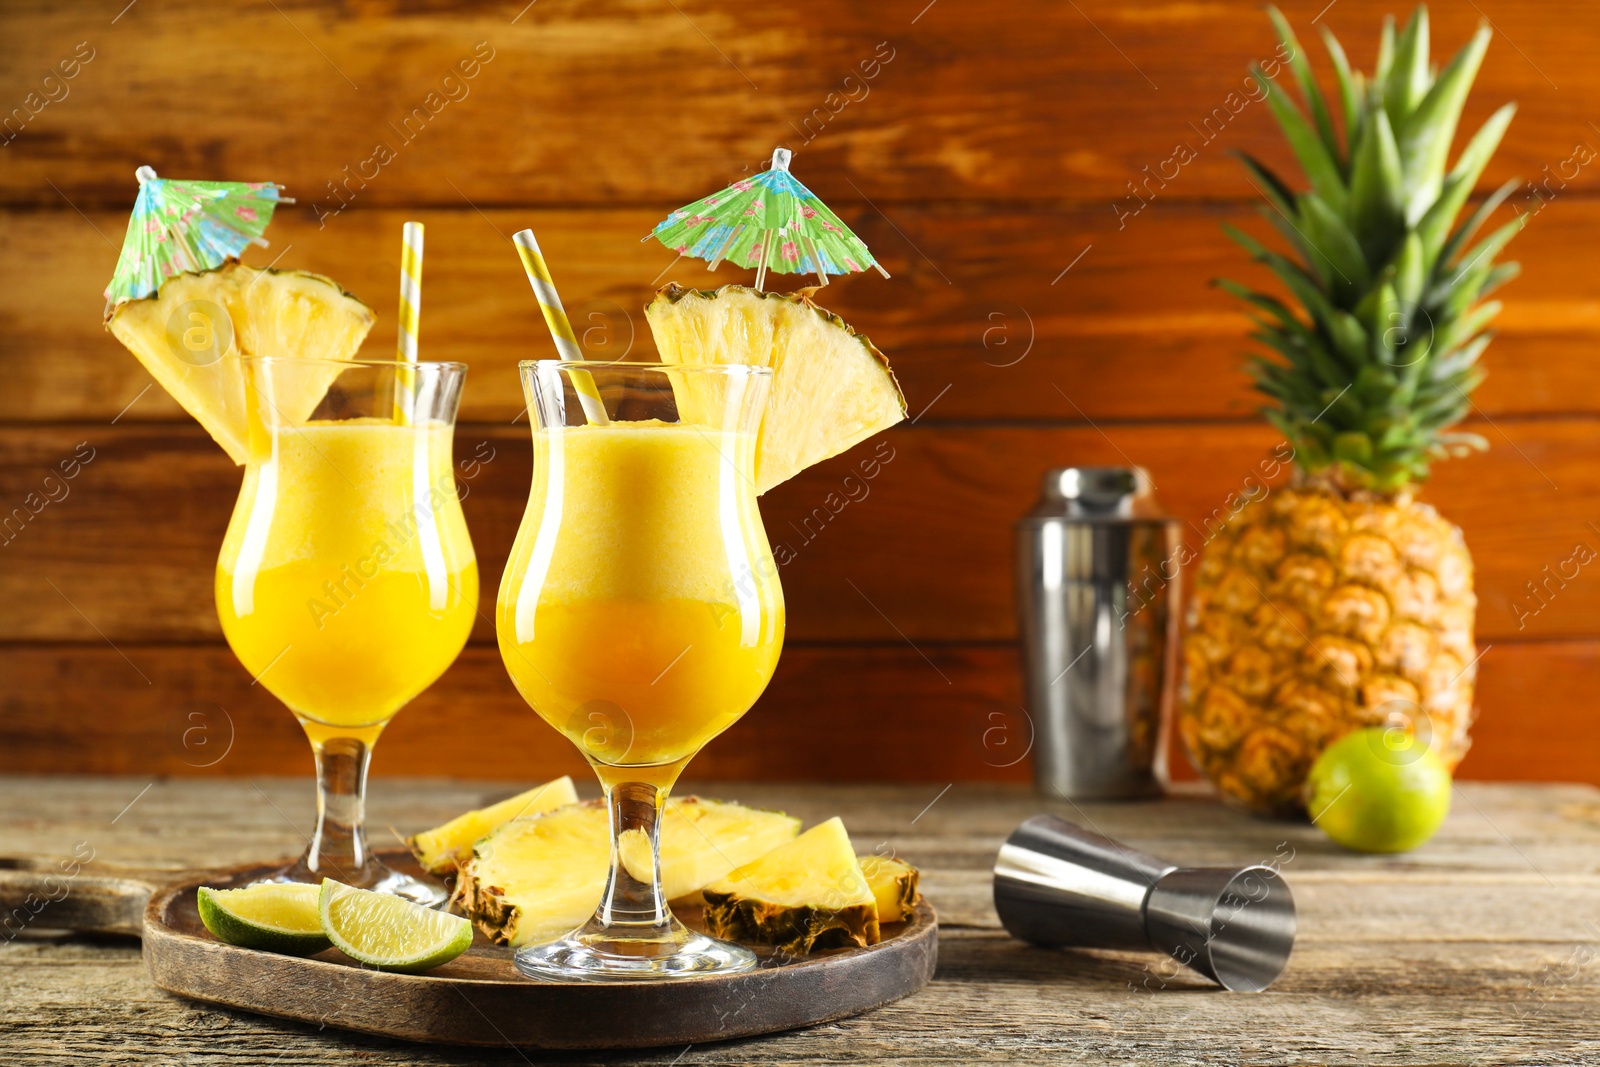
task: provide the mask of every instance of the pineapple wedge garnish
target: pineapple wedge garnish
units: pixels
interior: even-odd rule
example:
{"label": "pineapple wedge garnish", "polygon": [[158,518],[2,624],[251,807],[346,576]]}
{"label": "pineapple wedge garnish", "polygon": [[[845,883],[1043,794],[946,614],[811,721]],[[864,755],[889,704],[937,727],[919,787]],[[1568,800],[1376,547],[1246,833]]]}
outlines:
{"label": "pineapple wedge garnish", "polygon": [[[108,316],[107,327],[141,362],[160,385],[211,434],[237,464],[244,464],[250,455],[241,356],[310,357],[337,360],[353,358],[375,320],[372,310],[325,277],[304,272],[263,270],[232,262],[214,270],[183,274],[168,280],[154,297],[120,303]],[[281,393],[273,398],[286,419],[295,423],[308,418],[340,370],[331,367],[325,380],[305,382],[300,395]]]}
{"label": "pineapple wedge garnish", "polygon": [[[772,367],[771,391],[758,436],[756,454],[756,491],[762,493],[815,463],[840,453],[904,419],[906,404],[883,353],[836,316],[812,302],[812,289],[790,294],[764,292],[731,284],[709,292],[668,284],[645,310],[662,362],[677,364],[742,364]],[[715,423],[713,418],[695,419],[696,402],[721,398],[697,396],[692,375],[674,384],[681,419]]]}
{"label": "pineapple wedge garnish", "polygon": [[413,835],[406,842],[422,867],[433,874],[442,876],[452,874],[470,857],[475,843],[512,819],[535,815],[577,802],[578,797],[570,776],[564,776],[487,807],[466,812],[438,827]]}
{"label": "pineapple wedge garnish", "polygon": [[781,952],[798,955],[815,949],[852,946],[867,947],[881,940],[877,899],[866,879],[841,820],[835,816],[704,889],[706,922],[712,935],[745,942],[776,946]]}
{"label": "pineapple wedge garnish", "polygon": [[863,875],[875,899],[880,924],[906,921],[912,917],[918,897],[919,870],[909,864],[896,858],[873,855],[858,856]]}
{"label": "pineapple wedge garnish", "polygon": [[[607,877],[609,860],[608,815],[603,801],[590,801],[507,823],[478,842],[459,872],[455,900],[491,940],[516,946],[561,936],[586,921],[598,906]],[[801,821],[786,815],[693,796],[669,799],[662,822],[660,855],[663,892],[669,900],[685,897],[795,837]],[[624,862],[638,863],[637,857],[630,858],[625,843]]]}

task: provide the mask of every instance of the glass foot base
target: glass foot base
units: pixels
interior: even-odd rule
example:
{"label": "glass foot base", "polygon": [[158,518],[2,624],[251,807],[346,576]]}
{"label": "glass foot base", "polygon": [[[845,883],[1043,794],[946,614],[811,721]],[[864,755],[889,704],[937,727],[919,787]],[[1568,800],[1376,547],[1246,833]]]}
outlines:
{"label": "glass foot base", "polygon": [[526,977],[546,981],[586,981],[597,982],[663,979],[737,973],[755,968],[756,954],[743,947],[714,939],[675,924],[674,937],[669,940],[622,940],[578,932],[556,941],[517,949],[514,958],[516,969]]}
{"label": "glass foot base", "polygon": [[313,871],[303,857],[294,863],[262,877],[257,882],[321,884],[325,876],[355,887],[394,895],[424,907],[433,908],[443,905],[449,897],[443,886],[396,871],[375,860],[371,860],[357,872]]}

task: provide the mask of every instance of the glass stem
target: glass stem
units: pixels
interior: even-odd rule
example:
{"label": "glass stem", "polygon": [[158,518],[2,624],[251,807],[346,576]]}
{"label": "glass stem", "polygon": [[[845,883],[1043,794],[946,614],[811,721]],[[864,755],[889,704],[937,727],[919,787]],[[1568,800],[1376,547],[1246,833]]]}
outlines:
{"label": "glass stem", "polygon": [[347,884],[361,885],[370,858],[364,831],[364,803],[371,747],[362,740],[352,737],[335,737],[313,742],[317,774],[317,826],[304,860],[305,865],[311,873],[336,879]]}
{"label": "glass stem", "polygon": [[672,917],[663,897],[660,881],[659,844],[660,822],[668,790],[646,782],[620,782],[606,786],[611,832],[611,873],[599,908],[589,927],[595,932],[604,931],[609,937],[653,941],[667,940],[672,936]]}

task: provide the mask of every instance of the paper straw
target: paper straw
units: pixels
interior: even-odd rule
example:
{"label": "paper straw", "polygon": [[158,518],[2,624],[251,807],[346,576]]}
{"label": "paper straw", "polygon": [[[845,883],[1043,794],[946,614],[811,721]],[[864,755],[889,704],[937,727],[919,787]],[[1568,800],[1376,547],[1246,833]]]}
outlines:
{"label": "paper straw", "polygon": [[407,221],[403,228],[403,248],[401,268],[397,352],[397,360],[413,363],[418,362],[418,342],[424,227],[421,222]]}
{"label": "paper straw", "polygon": [[[533,231],[525,229],[516,233],[513,238],[526,273],[540,306],[560,358],[565,361],[582,361],[584,357],[564,309]],[[604,425],[609,423],[598,391],[589,372],[573,370],[569,376],[587,418],[591,424]]]}

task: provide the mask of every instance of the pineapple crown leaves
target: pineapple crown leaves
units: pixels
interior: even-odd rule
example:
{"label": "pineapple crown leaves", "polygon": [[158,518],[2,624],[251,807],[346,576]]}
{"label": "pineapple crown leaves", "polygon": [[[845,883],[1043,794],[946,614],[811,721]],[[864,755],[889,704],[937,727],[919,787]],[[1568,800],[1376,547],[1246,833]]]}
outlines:
{"label": "pineapple crown leaves", "polygon": [[1470,395],[1485,375],[1476,362],[1489,341],[1500,303],[1484,299],[1519,270],[1495,259],[1525,222],[1521,215],[1474,242],[1481,227],[1519,184],[1508,181],[1458,222],[1470,194],[1513,117],[1515,104],[1502,106],[1474,133],[1451,166],[1448,157],[1460,115],[1492,34],[1486,23],[1441,70],[1430,66],[1428,10],[1421,5],[1397,34],[1392,18],[1385,18],[1375,70],[1370,76],[1352,70],[1340,42],[1324,27],[1320,32],[1336,77],[1337,96],[1325,98],[1286,18],[1273,6],[1266,13],[1292,55],[1289,64],[1305,109],[1257,69],[1270,109],[1310,186],[1299,193],[1258,160],[1238,152],[1252,184],[1267,202],[1260,212],[1288,243],[1289,253],[1274,251],[1230,225],[1225,232],[1283,283],[1298,307],[1224,279],[1217,285],[1251,305],[1257,323],[1253,338],[1279,357],[1250,356],[1247,367],[1257,389],[1273,401],[1262,412],[1295,445],[1298,463],[1308,474],[1325,471],[1351,487],[1393,492],[1426,478],[1432,460],[1485,447],[1480,437],[1451,430],[1471,408]]}

